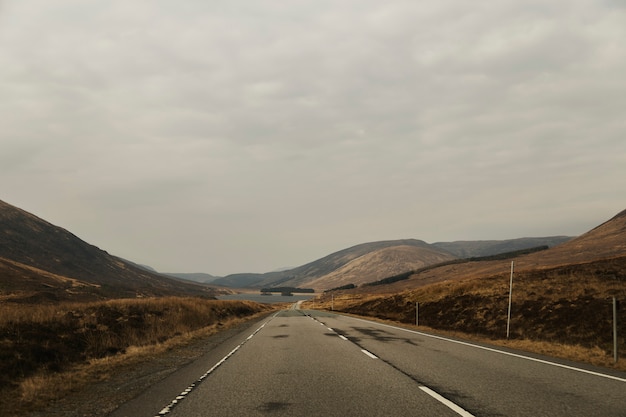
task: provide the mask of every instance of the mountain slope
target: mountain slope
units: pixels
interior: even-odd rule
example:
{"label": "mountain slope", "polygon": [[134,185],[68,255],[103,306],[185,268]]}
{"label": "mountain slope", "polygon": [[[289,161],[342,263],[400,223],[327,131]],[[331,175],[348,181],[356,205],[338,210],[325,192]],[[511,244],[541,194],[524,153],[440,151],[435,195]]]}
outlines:
{"label": "mountain slope", "polygon": [[434,249],[402,245],[372,251],[351,261],[342,267],[307,283],[307,286],[314,288],[328,289],[350,284],[358,285],[379,280],[397,274],[454,259],[456,257]]}
{"label": "mountain slope", "polygon": [[[565,271],[575,265],[594,263],[602,261],[626,257],[626,209],[597,227],[578,237],[546,250],[521,256],[515,258],[515,275],[522,276],[536,271],[549,270],[559,268]],[[510,272],[511,260],[496,260],[490,261],[455,263],[427,269],[414,274],[409,279],[390,284],[368,289],[367,291],[393,293],[447,280],[458,280],[492,276],[507,277]],[[600,275],[604,272],[597,270]]]}
{"label": "mountain slope", "polygon": [[431,245],[447,251],[461,258],[480,257],[489,256],[542,246],[552,247],[571,240],[574,237],[564,236],[551,236],[553,237],[525,238],[502,240],[459,241],[449,242],[436,242]]}
{"label": "mountain slope", "polygon": [[190,281],[208,284],[214,281],[219,278],[209,274],[203,273],[172,273],[168,272],[163,274],[165,275]]}
{"label": "mountain slope", "polygon": [[[244,287],[257,288],[281,286],[288,286],[306,288],[327,289],[335,287],[337,283],[363,283],[383,278],[387,272],[407,268],[419,267],[456,258],[455,257],[422,241],[414,239],[383,241],[360,244],[331,254],[320,259],[290,270],[263,274],[234,274],[214,281],[213,284],[235,287]],[[389,265],[394,262],[398,264]]]}
{"label": "mountain slope", "polygon": [[[176,280],[137,267],[98,248],[83,241],[65,229],[55,226],[25,211],[4,202],[0,200],[0,258],[3,258],[2,267],[5,271],[12,270],[0,287],[0,291],[4,292],[11,288],[15,291],[23,285],[23,290],[34,290],[31,285],[35,275],[41,271],[76,282],[80,282],[85,285],[74,286],[70,291],[67,287],[67,281],[58,285],[49,282],[44,285],[45,274],[41,274],[41,289],[54,293],[56,297],[67,298],[80,294],[94,298],[169,295],[190,295],[211,294],[211,290],[206,287]],[[25,272],[20,279],[19,270]]]}

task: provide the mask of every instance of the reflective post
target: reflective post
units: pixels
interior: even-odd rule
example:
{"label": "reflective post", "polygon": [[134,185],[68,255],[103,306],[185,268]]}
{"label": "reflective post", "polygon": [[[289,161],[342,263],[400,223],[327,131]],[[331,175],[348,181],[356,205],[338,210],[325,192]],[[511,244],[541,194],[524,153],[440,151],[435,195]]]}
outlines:
{"label": "reflective post", "polygon": [[419,302],[416,302],[416,326],[419,326]]}
{"label": "reflective post", "polygon": [[512,261],[511,264],[510,285],[509,297],[508,308],[507,329],[506,334],[506,338],[509,339],[510,331],[511,308],[512,300],[513,275],[514,267],[514,261]]}
{"label": "reflective post", "polygon": [[618,344],[617,325],[618,315],[617,317],[618,305],[617,299],[613,296],[613,333],[614,355],[614,362],[617,363],[618,361]]}

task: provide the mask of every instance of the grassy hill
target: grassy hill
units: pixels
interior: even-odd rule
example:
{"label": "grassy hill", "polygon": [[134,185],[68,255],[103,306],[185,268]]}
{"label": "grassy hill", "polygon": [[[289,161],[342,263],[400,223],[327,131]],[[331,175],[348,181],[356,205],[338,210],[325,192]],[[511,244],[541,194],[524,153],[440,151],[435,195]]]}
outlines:
{"label": "grassy hill", "polygon": [[158,274],[111,255],[100,249],[83,241],[65,229],[53,225],[25,211],[4,202],[0,200],[0,273],[3,278],[0,284],[0,297],[39,297],[43,300],[82,300],[127,297],[140,297],[174,295],[198,295],[213,296],[215,291],[206,286],[185,282]]}
{"label": "grassy hill", "polygon": [[256,273],[248,273],[234,274],[214,280],[212,284],[236,288],[256,288],[286,286],[326,290],[350,284],[357,286],[383,279],[390,276],[416,270],[443,262],[465,257],[493,255],[516,250],[522,250],[538,246],[554,246],[573,238],[558,236],[542,238],[525,238],[497,241],[471,241],[443,242],[429,244],[420,240],[412,239],[373,242],[357,245],[331,254],[320,259],[299,267],[287,270],[262,274]]}
{"label": "grassy hill", "polygon": [[[626,210],[608,221],[575,239],[549,249],[504,260],[478,260],[449,263],[406,274],[406,279],[375,287],[363,286],[350,290],[333,292],[335,310],[407,323],[416,323],[416,303],[419,302],[420,326],[474,337],[479,336],[494,340],[505,338],[506,330],[511,260],[515,262],[514,282],[512,295],[511,340],[549,344],[538,348],[540,352],[572,359],[589,361],[599,365],[612,366],[612,297],[626,302]],[[626,308],[619,311],[620,356],[626,355]],[[331,295],[327,294],[314,302],[315,307],[329,308]],[[569,354],[570,346],[585,349],[585,357]]]}
{"label": "grassy hill", "polygon": [[566,236],[552,236],[550,237],[531,237],[503,240],[456,241],[452,242],[436,242],[431,245],[451,253],[460,258],[482,257],[522,250],[535,247],[544,246],[552,247],[571,240],[574,237]]}
{"label": "grassy hill", "polygon": [[214,281],[213,284],[235,287],[243,287],[256,288],[285,286],[305,288],[314,288],[320,290],[328,289],[349,282],[353,282],[359,284],[378,279],[393,271],[404,270],[420,266],[436,263],[456,258],[443,250],[437,249],[422,241],[414,239],[401,240],[383,241],[360,244],[331,254],[327,256],[299,267],[287,270],[262,274],[234,274]]}

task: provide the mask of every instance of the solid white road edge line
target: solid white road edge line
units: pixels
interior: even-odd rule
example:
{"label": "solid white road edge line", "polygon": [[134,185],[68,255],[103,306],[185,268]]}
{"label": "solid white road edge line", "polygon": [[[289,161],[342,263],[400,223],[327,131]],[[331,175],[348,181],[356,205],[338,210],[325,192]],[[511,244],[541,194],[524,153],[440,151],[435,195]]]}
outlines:
{"label": "solid white road edge line", "polygon": [[216,369],[221,365],[244,345],[248,341],[262,329],[265,327],[268,322],[276,316],[275,313],[270,319],[265,322],[259,327],[249,336],[206,372],[197,380],[189,386],[179,395],[158,413],[155,417],[161,417],[169,414],[174,406],[184,399],[190,393],[205,379]]}
{"label": "solid white road edge line", "polygon": [[429,395],[449,408],[458,414],[464,417],[474,417],[473,415],[449,400],[437,393],[431,389],[425,386],[419,386],[420,389]]}
{"label": "solid white road edge line", "polygon": [[622,382],[626,382],[626,379],[610,375],[579,368],[545,360],[508,352],[496,349],[456,340],[412,330],[367,320],[353,317],[353,319],[384,327],[391,328],[416,334],[427,337],[471,347],[505,355],[518,358],[536,362],[575,371],[601,377]]}

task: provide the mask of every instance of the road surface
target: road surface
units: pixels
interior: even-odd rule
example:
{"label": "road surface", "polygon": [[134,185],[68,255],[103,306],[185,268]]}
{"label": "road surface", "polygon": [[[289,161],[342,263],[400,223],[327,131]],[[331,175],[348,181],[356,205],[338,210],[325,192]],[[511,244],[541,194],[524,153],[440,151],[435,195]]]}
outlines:
{"label": "road surface", "polygon": [[263,320],[236,337],[230,339],[205,357],[159,384],[112,413],[111,417],[167,416],[172,417],[229,416],[403,416],[582,416],[626,416],[626,375],[590,367],[580,368],[574,365],[439,337],[364,320],[319,311],[301,310],[292,307]]}

